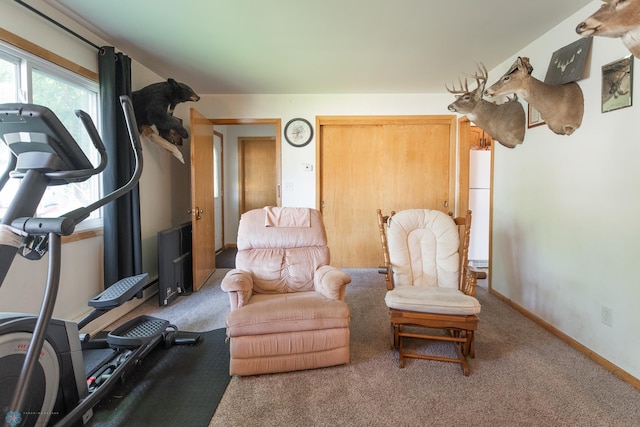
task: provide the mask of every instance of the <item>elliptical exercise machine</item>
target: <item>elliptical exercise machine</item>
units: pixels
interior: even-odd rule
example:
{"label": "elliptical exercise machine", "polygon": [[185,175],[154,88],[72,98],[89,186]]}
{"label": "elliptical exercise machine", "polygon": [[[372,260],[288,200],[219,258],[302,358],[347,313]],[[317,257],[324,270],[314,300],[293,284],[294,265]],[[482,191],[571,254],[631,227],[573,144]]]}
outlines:
{"label": "elliptical exercise machine", "polygon": [[77,209],[57,218],[34,218],[36,210],[47,186],[83,181],[103,171],[107,163],[106,149],[89,115],[82,111],[76,111],[101,159],[95,168],[58,118],[46,107],[29,104],[0,104],[0,136],[12,151],[9,167],[0,178],[0,191],[11,176],[21,178],[20,188],[0,223],[0,286],[4,280],[17,252],[29,259],[39,259],[49,251],[47,282],[39,315],[0,312],[0,421],[6,426],[84,425],[92,416],[92,408],[154,348],[163,341],[166,347],[173,344],[197,344],[201,340],[198,334],[179,332],[168,321],[149,316],[143,316],[130,320],[101,339],[93,339],[84,333],[81,337],[78,331],[103,314],[136,296],[141,297],[143,289],[148,282],[147,274],[122,279],[88,302],[95,309],[78,323],[52,318],[59,285],[61,258],[61,237],[72,234],[76,225],[89,216],[91,212],[127,193],[137,184],[142,172],[141,145],[130,98],[122,96],[121,101],[136,162],[134,173],[127,184],[88,206]]}

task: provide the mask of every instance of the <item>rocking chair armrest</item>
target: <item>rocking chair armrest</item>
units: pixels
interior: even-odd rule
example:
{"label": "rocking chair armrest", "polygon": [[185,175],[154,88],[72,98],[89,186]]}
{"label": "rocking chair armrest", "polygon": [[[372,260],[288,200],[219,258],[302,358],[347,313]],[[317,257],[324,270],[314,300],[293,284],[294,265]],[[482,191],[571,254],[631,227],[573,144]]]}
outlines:
{"label": "rocking chair armrest", "polygon": [[238,269],[232,269],[226,274],[221,283],[221,289],[229,294],[231,309],[232,310],[239,308],[246,304],[252,295],[253,285],[253,277],[248,273]]}
{"label": "rocking chair armrest", "polygon": [[388,266],[379,266],[378,269],[378,273],[386,276],[386,284],[387,290],[392,290],[394,287],[393,283],[392,278],[391,266],[387,265]]}
{"label": "rocking chair armrest", "polygon": [[470,266],[468,266],[465,268],[471,272],[475,273],[477,279],[486,279],[487,277],[487,273],[483,270]]}
{"label": "rocking chair armrest", "polygon": [[461,290],[464,294],[472,296],[476,295],[475,294],[475,288],[477,284],[477,281],[479,274],[483,273],[483,272],[472,267],[465,267],[462,273],[463,273],[461,284],[462,289]]}
{"label": "rocking chair armrest", "polygon": [[314,284],[315,290],[328,298],[335,300],[344,300],[346,285],[351,282],[350,276],[337,268],[325,265],[318,268],[315,273],[314,278]]}

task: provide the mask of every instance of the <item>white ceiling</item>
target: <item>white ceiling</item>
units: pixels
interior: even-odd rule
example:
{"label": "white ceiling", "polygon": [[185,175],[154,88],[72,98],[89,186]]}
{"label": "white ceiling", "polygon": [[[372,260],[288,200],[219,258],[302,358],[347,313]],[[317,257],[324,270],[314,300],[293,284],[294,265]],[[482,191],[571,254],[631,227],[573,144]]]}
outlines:
{"label": "white ceiling", "polygon": [[[534,1],[486,0],[431,1],[427,0],[325,0],[319,1],[291,0],[185,0],[168,2],[156,0],[44,0],[51,6],[84,25],[137,61],[166,78],[171,77],[188,84],[200,94],[435,93],[445,92],[444,86],[465,73],[473,73],[477,62],[483,62],[489,70],[493,68],[578,10],[592,0],[538,0]],[[563,46],[550,47],[549,58],[554,51]]]}

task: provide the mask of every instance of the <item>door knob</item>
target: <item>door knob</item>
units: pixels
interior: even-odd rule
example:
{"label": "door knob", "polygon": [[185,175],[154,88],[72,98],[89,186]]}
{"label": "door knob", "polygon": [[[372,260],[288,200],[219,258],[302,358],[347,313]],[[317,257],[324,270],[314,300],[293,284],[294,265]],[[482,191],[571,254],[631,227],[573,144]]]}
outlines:
{"label": "door knob", "polygon": [[203,212],[203,210],[198,207],[196,207],[192,209],[187,210],[189,211],[187,212],[191,215],[196,217],[196,220],[200,220]]}

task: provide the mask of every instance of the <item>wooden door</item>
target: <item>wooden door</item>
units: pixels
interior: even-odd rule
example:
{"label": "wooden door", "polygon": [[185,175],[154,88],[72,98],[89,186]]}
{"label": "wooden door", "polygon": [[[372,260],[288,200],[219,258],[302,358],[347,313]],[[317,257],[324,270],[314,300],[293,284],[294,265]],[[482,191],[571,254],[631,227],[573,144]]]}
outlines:
{"label": "wooden door", "polygon": [[278,205],[277,192],[276,142],[274,137],[244,137],[239,139],[239,173],[240,195],[240,214],[252,209]]}
{"label": "wooden door", "polygon": [[380,208],[385,213],[411,208],[437,209],[448,212],[454,209],[455,173],[455,116],[396,116],[390,117],[372,117],[318,118],[319,140],[320,187],[318,194],[331,250],[331,264],[337,267],[378,267],[382,261],[382,251],[377,230],[376,209]]}
{"label": "wooden door", "polygon": [[214,133],[212,123],[195,109],[190,108],[191,154],[191,202],[192,224],[192,251],[193,273],[193,288],[196,292],[206,281],[215,269],[214,226],[215,228],[213,181],[214,183],[213,169]]}

